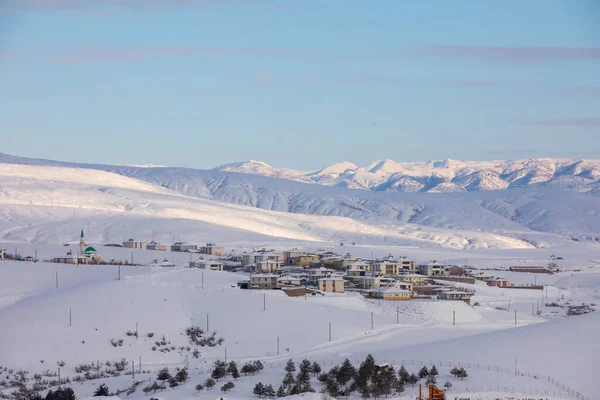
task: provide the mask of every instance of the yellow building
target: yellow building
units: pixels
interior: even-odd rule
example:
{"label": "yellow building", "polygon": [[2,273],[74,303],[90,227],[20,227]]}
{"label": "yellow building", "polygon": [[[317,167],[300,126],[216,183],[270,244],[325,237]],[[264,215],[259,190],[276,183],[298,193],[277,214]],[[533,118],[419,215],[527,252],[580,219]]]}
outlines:
{"label": "yellow building", "polygon": [[397,277],[401,280],[401,281],[413,284],[415,286],[420,286],[424,285],[424,283],[427,277],[423,275],[417,274],[407,274],[405,275],[401,275]]}
{"label": "yellow building", "polygon": [[291,260],[292,265],[297,266],[308,267],[314,265],[312,264],[319,261],[319,257],[317,255],[307,254],[303,254],[295,257],[292,257]]}
{"label": "yellow building", "polygon": [[372,298],[387,300],[410,300],[412,297],[412,293],[407,290],[396,288],[384,288],[380,289],[374,289],[369,292]]}

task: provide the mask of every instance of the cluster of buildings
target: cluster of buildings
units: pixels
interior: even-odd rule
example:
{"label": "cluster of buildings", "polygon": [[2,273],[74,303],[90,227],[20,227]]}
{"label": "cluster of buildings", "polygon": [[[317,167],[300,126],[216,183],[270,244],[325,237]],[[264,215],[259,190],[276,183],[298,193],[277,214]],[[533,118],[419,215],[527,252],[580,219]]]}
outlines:
{"label": "cluster of buildings", "polygon": [[224,247],[218,246],[214,243],[208,243],[204,246],[198,246],[198,245],[185,242],[176,242],[169,246],[152,241],[148,243],[144,241],[137,241],[131,238],[122,243],[122,247],[134,249],[143,249],[159,251],[166,251],[170,249],[173,252],[184,252],[197,253],[218,256],[223,256],[225,252]]}
{"label": "cluster of buildings", "polygon": [[420,264],[405,257],[395,258],[391,256],[380,259],[365,259],[353,257],[348,253],[344,256],[330,252],[307,253],[294,250],[281,252],[263,250],[242,255],[241,264],[245,272],[250,274],[249,280],[238,284],[244,289],[284,289],[297,288],[324,293],[343,293],[348,290],[357,291],[370,298],[389,300],[410,300],[416,298],[429,298],[436,296],[443,299],[469,301],[475,292],[468,290],[458,290],[450,285],[437,283],[433,279],[440,279],[465,276],[468,272],[463,267],[446,265],[434,262],[425,264]]}

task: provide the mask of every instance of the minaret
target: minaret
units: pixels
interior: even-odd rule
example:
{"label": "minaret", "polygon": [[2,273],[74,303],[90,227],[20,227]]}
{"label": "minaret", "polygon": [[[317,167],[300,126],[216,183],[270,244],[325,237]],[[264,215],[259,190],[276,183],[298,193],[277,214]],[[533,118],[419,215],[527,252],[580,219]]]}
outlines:
{"label": "minaret", "polygon": [[84,252],[84,249],[86,244],[85,242],[83,229],[81,230],[80,239],[80,244],[79,242],[80,248],[80,256],[83,256]]}

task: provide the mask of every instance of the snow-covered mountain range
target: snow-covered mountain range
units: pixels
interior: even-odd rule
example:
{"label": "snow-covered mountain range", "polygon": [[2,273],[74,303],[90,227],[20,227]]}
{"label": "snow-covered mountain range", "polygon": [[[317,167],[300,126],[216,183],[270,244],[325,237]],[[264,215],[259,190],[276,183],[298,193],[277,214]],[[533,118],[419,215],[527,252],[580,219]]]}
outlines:
{"label": "snow-covered mountain range", "polygon": [[390,160],[380,160],[362,167],[350,162],[337,163],[317,171],[302,171],[276,168],[260,161],[250,161],[224,165],[214,169],[218,171],[236,172],[287,179],[307,183],[312,183],[328,186],[377,191],[408,192],[456,192],[498,190],[517,187],[540,186],[555,186],[583,191],[597,189],[600,185],[600,160],[564,159],[555,159],[543,158],[511,161],[472,162],[447,159],[442,161],[414,162],[402,163]]}
{"label": "snow-covered mountain range", "polygon": [[[98,230],[111,229],[133,235],[141,231],[152,232],[154,225],[170,231],[184,229],[194,235],[200,228],[216,240],[232,239],[239,240],[248,237],[319,241],[343,241],[370,244],[443,246],[457,248],[534,248],[559,246],[576,242],[600,243],[600,193],[593,183],[585,184],[585,190],[571,190],[559,185],[536,185],[502,190],[453,193],[401,193],[350,189],[297,182],[293,180],[232,172],[170,167],[145,167],[82,164],[23,158],[4,155],[0,157],[0,235],[9,240],[49,241],[60,231],[66,235],[78,230],[71,226],[59,226],[57,221],[68,222],[72,207],[78,207],[76,213],[84,219],[99,217],[102,221]],[[329,173],[339,172],[344,166],[329,169]],[[160,224],[154,224],[157,217],[162,219]]]}

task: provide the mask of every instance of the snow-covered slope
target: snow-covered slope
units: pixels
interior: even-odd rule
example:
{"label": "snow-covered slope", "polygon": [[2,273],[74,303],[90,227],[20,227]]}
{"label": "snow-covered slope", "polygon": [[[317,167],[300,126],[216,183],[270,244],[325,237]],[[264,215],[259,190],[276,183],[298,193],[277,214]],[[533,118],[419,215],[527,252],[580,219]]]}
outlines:
{"label": "snow-covered slope", "polygon": [[[302,205],[303,199],[312,203],[317,198],[297,192],[294,199],[287,198],[289,191],[281,195],[267,188],[254,188],[241,185],[236,181],[229,185],[224,172],[210,172],[218,177],[214,180],[188,179],[184,172],[166,168],[128,168],[128,172],[136,171],[135,178],[95,169],[7,164],[0,164],[0,233],[5,240],[53,243],[73,240],[80,227],[90,223],[93,227],[94,241],[106,242],[117,235],[117,241],[143,236],[148,239],[158,230],[164,242],[175,236],[182,240],[193,241],[217,240],[226,243],[262,241],[270,237],[273,241],[290,240],[295,241],[328,242],[350,241],[362,244],[415,245],[426,246],[439,245],[456,248],[532,248],[530,241],[500,232],[485,232],[475,229],[439,225],[421,226],[385,216],[367,218],[368,209],[351,212],[352,207],[339,207],[339,199],[330,199],[321,205]],[[299,202],[291,213],[285,202]],[[162,171],[158,178],[175,180],[156,181],[156,171]],[[547,240],[551,242],[562,238],[549,235]],[[274,178],[251,177],[268,182]],[[317,185],[294,184],[311,189]],[[230,174],[237,178],[249,175]],[[334,190],[318,186],[322,190]],[[274,179],[278,182],[290,182]]]}
{"label": "snow-covered slope", "polygon": [[[600,192],[583,192],[554,187],[537,186],[502,190],[453,193],[401,193],[344,189],[248,174],[166,167],[141,167],[78,164],[6,157],[0,184],[0,202],[13,205],[0,213],[6,239],[17,239],[17,233],[28,240],[40,239],[26,213],[38,223],[62,220],[72,211],[40,210],[38,206],[77,205],[82,213],[91,208],[98,212],[118,212],[126,218],[136,217],[141,221],[153,212],[162,218],[209,223],[258,234],[298,240],[335,241],[366,243],[415,245],[439,244],[458,248],[511,247],[545,247],[563,245],[575,241],[600,242]],[[457,190],[454,183],[440,183],[436,181],[423,183],[435,191],[451,192]],[[370,166],[370,173],[392,169],[395,164],[388,162]],[[472,173],[466,186],[483,184],[481,179],[472,179]],[[209,204],[223,211],[215,213],[203,212]],[[343,220],[314,218],[309,216],[345,217]],[[156,204],[155,200],[169,198],[168,206]],[[225,202],[247,207],[232,209]],[[341,171],[349,165],[343,162],[335,171]],[[78,185],[77,194],[69,192],[74,189],[70,183]],[[257,209],[280,212],[275,214],[261,212]],[[203,205],[191,213],[192,205]],[[81,204],[79,196],[87,201]],[[600,184],[587,186],[600,188]],[[415,179],[412,184],[421,185]]]}

